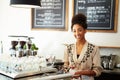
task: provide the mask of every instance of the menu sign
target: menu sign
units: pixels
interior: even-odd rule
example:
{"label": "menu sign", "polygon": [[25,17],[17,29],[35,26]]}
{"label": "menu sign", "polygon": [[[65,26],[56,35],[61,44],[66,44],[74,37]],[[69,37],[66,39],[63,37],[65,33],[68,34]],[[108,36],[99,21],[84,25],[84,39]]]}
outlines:
{"label": "menu sign", "polygon": [[66,5],[66,0],[41,0],[41,7],[39,8],[33,9],[32,13],[33,21],[33,27],[36,28],[51,28],[64,29],[65,27],[65,16],[66,16],[65,12],[66,8],[65,3]]}
{"label": "menu sign", "polygon": [[115,4],[116,0],[74,0],[74,10],[75,14],[80,13],[82,13],[86,15],[87,16],[88,28],[88,29],[93,30],[110,30],[114,29],[114,20],[115,16],[114,18],[115,14]]}

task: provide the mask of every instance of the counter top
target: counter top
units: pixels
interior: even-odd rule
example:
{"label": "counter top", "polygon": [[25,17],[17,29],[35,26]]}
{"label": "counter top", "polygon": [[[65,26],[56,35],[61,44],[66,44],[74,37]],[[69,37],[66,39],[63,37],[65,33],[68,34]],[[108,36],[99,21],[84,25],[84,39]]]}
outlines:
{"label": "counter top", "polygon": [[[25,74],[24,77],[21,77],[22,75],[19,75],[17,74],[17,75],[14,75],[14,77],[12,76],[13,78],[10,78],[10,75],[7,75],[7,76],[3,75],[3,74],[0,74],[0,78],[2,78],[2,80],[8,80],[9,79],[9,80],[44,80],[49,78],[49,79],[56,79],[59,80],[60,78],[68,78],[68,80],[69,80],[70,77],[73,75],[68,73],[68,74],[57,74],[53,72],[52,74],[51,71],[48,71],[48,73],[45,73],[45,74],[36,74],[36,75],[32,75],[30,76],[30,73],[29,76],[27,76],[25,77]],[[101,75],[103,79],[103,76],[107,75],[107,77],[104,77],[107,80],[106,78],[109,78],[108,75],[110,76],[111,75],[111,78],[113,76],[114,73],[116,75],[117,74],[118,77],[120,75],[120,69],[116,68],[112,70],[103,70],[103,75]],[[103,80],[100,78],[100,79],[98,79],[98,80]],[[47,69],[45,70],[46,71]],[[42,73],[42,72],[39,72]],[[9,76],[7,77],[7,76]],[[16,78],[16,77],[18,77]],[[49,72],[50,72],[50,73]],[[105,74],[104,74],[105,73]],[[115,76],[116,77],[116,76]],[[14,79],[15,78],[15,79]],[[96,79],[97,80],[97,79]],[[116,79],[117,80],[117,79]]]}
{"label": "counter top", "polygon": [[103,73],[116,74],[120,74],[120,69],[118,68],[116,68],[112,70],[105,70],[104,68]]}
{"label": "counter top", "polygon": [[59,80],[64,79],[69,79],[74,75],[70,73],[66,73],[64,74],[60,74],[50,75],[42,77],[35,78],[33,79],[29,79],[32,80],[57,80],[61,79]]}
{"label": "counter top", "polygon": [[43,69],[42,67],[40,71],[36,70],[29,71],[25,71],[13,73],[11,73],[0,70],[0,74],[2,74],[15,79],[15,78],[19,78],[23,77],[36,75],[39,74],[52,72],[56,72],[58,70],[56,68],[48,67],[43,67]]}

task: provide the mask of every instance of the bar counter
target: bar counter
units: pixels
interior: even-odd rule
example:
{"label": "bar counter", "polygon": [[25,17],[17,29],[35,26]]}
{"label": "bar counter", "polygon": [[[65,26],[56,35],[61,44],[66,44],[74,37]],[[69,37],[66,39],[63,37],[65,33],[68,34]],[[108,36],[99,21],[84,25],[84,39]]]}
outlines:
{"label": "bar counter", "polygon": [[[11,76],[4,74],[0,73],[0,80],[54,80],[52,79],[56,80],[65,79],[65,78],[69,80],[69,79],[72,75],[68,73],[66,74],[59,74],[55,73],[58,72],[54,69],[55,70],[51,69],[53,70],[49,70],[47,67],[44,73],[44,71],[39,72],[39,74],[34,74],[36,75],[30,74],[28,76],[28,72],[26,77],[25,75],[23,76],[11,77]],[[100,76],[99,77],[95,77],[95,80],[114,80],[112,79],[116,80],[120,80],[120,76],[119,78],[120,74],[120,69],[115,69],[111,70],[104,70]]]}
{"label": "bar counter", "polygon": [[102,74],[98,77],[95,77],[95,80],[120,80],[120,68],[115,68],[112,70],[103,70]]}
{"label": "bar counter", "polygon": [[64,74],[58,74],[56,70],[56,69],[51,68],[53,69],[51,70],[50,71],[47,67],[46,70],[39,72],[34,73],[36,72],[33,73],[31,72],[32,73],[28,73],[24,74],[26,73],[22,74],[10,74],[9,72],[9,74],[1,72],[0,73],[0,80],[57,80],[66,79],[70,79],[72,75],[73,74],[68,73]]}
{"label": "bar counter", "polygon": [[120,68],[115,68],[112,70],[103,70],[103,73],[115,74],[119,74],[120,76]]}
{"label": "bar counter", "polygon": [[[60,74],[56,73],[58,72],[58,69],[56,68],[45,66],[46,63],[45,62],[44,63],[45,59],[38,56],[34,57],[34,56],[19,58],[14,58],[9,56],[5,57],[7,56],[0,56],[0,80],[46,80],[44,79],[48,80],[52,80],[55,79],[53,80],[65,79],[67,78],[69,80],[69,78],[73,75],[69,73],[64,74]],[[98,77],[95,77],[95,80],[120,80],[120,69],[118,68],[116,68],[112,70],[103,70],[102,74]]]}
{"label": "bar counter", "polygon": [[[12,57],[8,55],[9,56],[3,55],[1,56],[0,57],[0,80],[37,80],[35,79],[40,80],[52,80],[50,79],[54,80],[52,79],[57,80],[55,79],[59,80],[61,78],[67,78],[72,76],[73,75],[69,73],[67,74],[57,73],[60,71],[55,67],[53,67],[53,65],[49,66],[48,66],[45,58],[40,56],[32,56],[17,58],[19,57]],[[54,64],[55,66],[56,62],[54,62]]]}

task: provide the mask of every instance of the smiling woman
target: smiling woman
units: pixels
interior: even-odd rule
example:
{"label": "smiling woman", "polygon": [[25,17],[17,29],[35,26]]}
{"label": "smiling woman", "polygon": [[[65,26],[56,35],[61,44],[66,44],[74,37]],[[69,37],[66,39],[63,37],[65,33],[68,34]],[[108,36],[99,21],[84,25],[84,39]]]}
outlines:
{"label": "smiling woman", "polygon": [[80,13],[78,14],[74,16],[73,16],[72,20],[72,24],[71,28],[73,32],[73,34],[76,40],[76,42],[72,44],[68,44],[71,45],[70,50],[68,47],[65,49],[64,58],[64,65],[65,69],[68,68],[70,73],[75,75],[73,77],[73,79],[74,80],[74,78],[76,78],[75,80],[94,80],[95,75],[96,76],[99,76],[101,74],[102,70],[102,69],[100,58],[99,48],[95,45],[88,42],[85,38],[86,31],[87,27],[87,23],[86,16],[84,14]]}

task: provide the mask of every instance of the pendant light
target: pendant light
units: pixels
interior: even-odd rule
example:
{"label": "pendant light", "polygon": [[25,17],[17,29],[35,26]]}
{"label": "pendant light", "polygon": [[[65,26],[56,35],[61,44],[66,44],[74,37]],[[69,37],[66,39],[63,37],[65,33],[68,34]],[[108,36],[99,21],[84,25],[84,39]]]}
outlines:
{"label": "pendant light", "polygon": [[36,8],[41,6],[41,0],[11,0],[10,2],[10,6],[14,7],[27,8]]}

